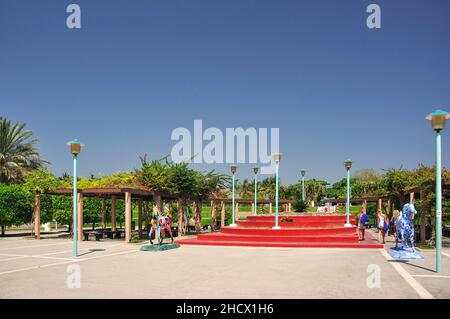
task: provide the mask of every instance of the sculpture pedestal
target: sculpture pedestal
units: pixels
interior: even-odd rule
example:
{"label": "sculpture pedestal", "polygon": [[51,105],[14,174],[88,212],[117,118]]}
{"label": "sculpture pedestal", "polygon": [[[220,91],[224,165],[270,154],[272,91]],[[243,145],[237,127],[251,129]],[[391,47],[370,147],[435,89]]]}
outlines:
{"label": "sculpture pedestal", "polygon": [[180,245],[176,243],[171,244],[173,243],[164,244],[164,243],[160,245],[159,244],[151,245],[145,245],[141,246],[140,251],[163,251],[178,248],[180,247]]}
{"label": "sculpture pedestal", "polygon": [[395,247],[391,247],[388,252],[391,257],[395,259],[401,260],[418,259],[424,259],[424,257],[421,253],[417,251],[413,252],[412,248],[400,248],[400,246],[397,250]]}

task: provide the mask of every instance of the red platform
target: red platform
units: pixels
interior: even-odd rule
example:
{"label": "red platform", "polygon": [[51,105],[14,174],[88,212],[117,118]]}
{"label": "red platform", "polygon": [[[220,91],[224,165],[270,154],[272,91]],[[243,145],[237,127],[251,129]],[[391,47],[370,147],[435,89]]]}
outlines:
{"label": "red platform", "polygon": [[[202,245],[235,246],[274,247],[312,247],[335,248],[384,248],[381,244],[366,232],[366,241],[359,241],[357,230],[355,226],[347,228],[343,227],[346,221],[345,215],[301,215],[279,216],[279,225],[282,230],[273,230],[275,216],[249,216],[246,221],[238,221],[236,227],[223,227],[220,232],[201,234],[194,238],[176,240],[176,242],[182,245]],[[293,221],[280,221],[285,218],[289,218]],[[355,223],[353,216],[350,220],[351,224]]]}

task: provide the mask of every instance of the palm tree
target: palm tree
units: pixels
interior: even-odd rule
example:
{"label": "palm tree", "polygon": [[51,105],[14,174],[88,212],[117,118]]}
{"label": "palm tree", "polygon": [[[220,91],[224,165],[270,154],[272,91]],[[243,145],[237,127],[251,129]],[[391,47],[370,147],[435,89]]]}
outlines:
{"label": "palm tree", "polygon": [[237,191],[238,194],[241,199],[247,199],[252,198],[254,190],[254,187],[252,182],[250,182],[246,179],[244,179],[242,183],[237,183],[236,187]]}
{"label": "palm tree", "polygon": [[19,123],[11,124],[11,122],[4,118],[0,117],[0,182],[8,184],[18,182],[22,182],[25,174],[29,172],[37,169],[43,165],[49,163],[41,158],[36,146],[39,141],[36,139],[31,139],[33,132],[28,130],[24,130],[25,124]]}

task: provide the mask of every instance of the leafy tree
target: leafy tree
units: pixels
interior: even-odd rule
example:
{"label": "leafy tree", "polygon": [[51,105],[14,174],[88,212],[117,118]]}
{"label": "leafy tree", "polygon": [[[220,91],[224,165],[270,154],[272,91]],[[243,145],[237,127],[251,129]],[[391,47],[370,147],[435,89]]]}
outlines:
{"label": "leafy tree", "polygon": [[32,202],[32,198],[29,193],[22,187],[18,185],[12,185],[0,184],[0,223],[2,235],[4,235],[6,226],[19,225],[24,223],[30,220],[31,218],[33,206]]}
{"label": "leafy tree", "polygon": [[17,123],[13,124],[5,118],[0,117],[0,183],[13,183],[22,182],[25,175],[30,172],[40,167],[44,164],[49,162],[42,159],[36,148],[38,141],[37,139],[32,139],[33,132],[25,129],[25,124]]}

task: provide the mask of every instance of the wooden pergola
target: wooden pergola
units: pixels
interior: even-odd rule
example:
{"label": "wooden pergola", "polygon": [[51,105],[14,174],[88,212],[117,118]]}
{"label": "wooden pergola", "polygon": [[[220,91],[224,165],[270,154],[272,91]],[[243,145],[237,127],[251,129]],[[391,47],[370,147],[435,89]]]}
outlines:
{"label": "wooden pergola", "polygon": [[[387,201],[387,211],[390,212],[392,207],[392,196],[368,196],[370,197],[365,197],[353,199],[351,197],[350,202],[352,204],[358,203],[362,205],[366,207],[368,202],[377,202],[377,209],[381,209],[383,201]],[[418,186],[408,189],[404,195],[406,200],[409,195],[409,200],[412,201],[416,198],[420,198],[425,190],[429,190],[434,188],[434,182],[429,182]],[[331,203],[344,204],[346,203],[346,199],[333,198],[327,198],[323,200],[327,203]],[[442,189],[450,189],[450,179],[442,179]]]}
{"label": "wooden pergola", "polygon": [[[141,235],[142,229],[142,222],[147,219],[147,214],[143,215],[143,201],[154,201],[158,206],[162,206],[163,201],[172,201],[178,198],[166,193],[157,192],[141,187],[108,187],[106,188],[96,188],[78,189],[77,198],[77,225],[73,227],[77,227],[78,240],[83,240],[83,197],[92,197],[102,199],[102,227],[106,228],[106,199],[111,199],[111,231],[116,232],[116,202],[117,198],[123,198],[125,202],[125,242],[131,242],[132,220],[132,199],[138,199],[138,225],[139,235]],[[40,240],[40,194],[35,195],[34,216],[35,238]],[[72,188],[63,188],[45,192],[45,194],[49,195],[72,196],[73,192]]]}
{"label": "wooden pergola", "polygon": [[[148,214],[144,214],[143,209],[143,203],[151,201],[157,205],[162,210],[164,201],[170,204],[174,201],[179,202],[179,198],[170,194],[153,191],[147,188],[141,187],[108,187],[104,188],[92,188],[78,189],[77,196],[77,224],[77,228],[78,240],[84,240],[83,223],[83,201],[84,197],[98,198],[103,200],[101,208],[102,214],[102,228],[106,228],[106,215],[107,217],[106,199],[111,199],[111,231],[116,233],[116,199],[123,198],[125,202],[125,241],[130,243],[132,231],[132,199],[138,199],[138,225],[139,237],[141,237],[143,228],[142,224],[148,225]],[[212,229],[215,229],[216,223],[216,205],[220,202],[221,208],[221,227],[225,226],[225,211],[226,205],[232,205],[232,199],[222,199],[213,198],[200,201],[211,205],[211,223]],[[35,197],[34,210],[34,230],[36,239],[40,239],[40,194],[37,193]],[[45,192],[46,195],[67,196],[72,196],[74,191],[70,188],[61,188],[54,190]],[[239,205],[244,204],[251,204],[252,212],[254,209],[254,200],[235,199],[235,218],[238,219],[239,215]],[[284,212],[291,212],[292,208],[293,200],[279,200],[279,204]],[[256,205],[261,206],[269,205],[269,213],[273,213],[274,200],[258,200]],[[193,198],[185,200],[188,202],[196,202]],[[171,204],[168,208],[171,209]]]}

